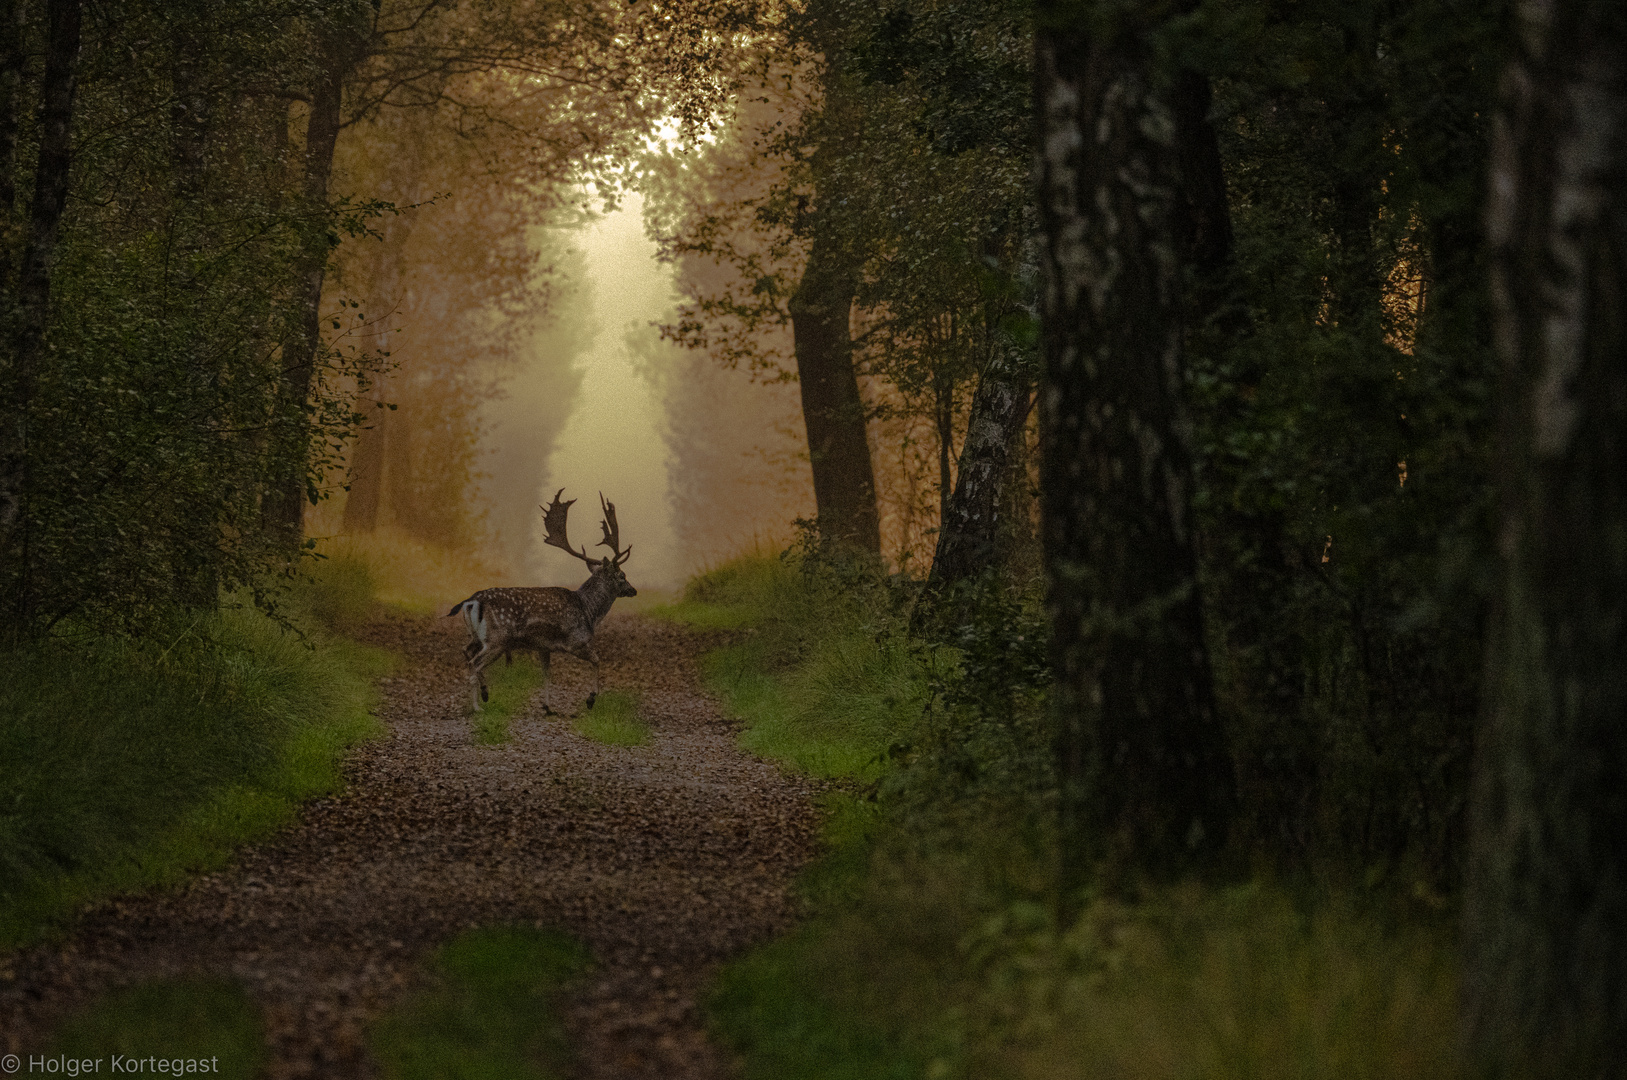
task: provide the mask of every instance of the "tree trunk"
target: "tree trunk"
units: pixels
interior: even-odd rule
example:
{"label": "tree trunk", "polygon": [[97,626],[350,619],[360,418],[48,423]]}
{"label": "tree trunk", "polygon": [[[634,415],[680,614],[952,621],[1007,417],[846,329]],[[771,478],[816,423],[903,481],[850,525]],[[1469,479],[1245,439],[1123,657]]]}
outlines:
{"label": "tree trunk", "polygon": [[44,73],[41,88],[41,137],[27,240],[20,270],[13,314],[11,392],[0,449],[0,528],[5,530],[6,547],[16,546],[20,531],[20,550],[6,553],[20,571],[13,613],[22,626],[32,617],[28,572],[26,498],[28,481],[29,421],[37,369],[44,352],[49,316],[51,277],[57,252],[60,223],[66,201],[71,161],[71,123],[79,62],[82,12],[80,0],[51,0],[47,8],[48,34]]}
{"label": "tree trunk", "polygon": [[1226,740],[1215,716],[1196,580],[1191,514],[1192,468],[1182,417],[1182,330],[1177,221],[1181,176],[1175,124],[1169,105],[1158,97],[1150,37],[1163,5],[1092,11],[1090,34],[1071,20],[1077,9],[1054,1],[1040,6],[1036,47],[1036,93],[1040,132],[1038,199],[1043,237],[1042,345],[1045,371],[1041,400],[1042,512],[1049,586],[1062,827],[1063,903],[1067,904],[1093,863],[1162,875],[1181,873],[1225,842],[1234,797]]}
{"label": "tree trunk", "polygon": [[23,50],[23,26],[27,6],[22,0],[7,0],[0,8],[0,297],[5,297],[8,305],[15,286],[15,265],[13,259],[13,232],[16,209],[15,175],[17,138],[23,109],[22,82],[26,57]]}
{"label": "tree trunk", "polygon": [[1502,368],[1499,453],[1501,588],[1487,664],[1486,707],[1477,741],[1469,870],[1464,910],[1465,1040],[1479,1075],[1502,1077],[1621,1077],[1627,1061],[1627,186],[1627,11],[1609,0],[1565,0],[1527,7],[1494,136],[1488,217],[1496,335]]}
{"label": "tree trunk", "polygon": [[974,395],[953,493],[944,510],[929,578],[930,584],[947,586],[976,576],[1003,561],[1003,548],[1012,538],[1001,511],[1009,504],[1006,488],[1013,475],[1013,453],[1030,410],[1030,384],[1018,369],[1018,358],[1011,349],[999,348],[981,376]]}
{"label": "tree trunk", "polygon": [[835,247],[817,233],[800,284],[789,302],[799,383],[814,483],[819,532],[823,539],[876,554],[880,553],[879,518],[876,505],[874,474],[867,440],[864,409],[852,360],[849,318],[856,287],[855,272]]}
{"label": "tree trunk", "polygon": [[[1234,733],[1240,816],[1234,824],[1246,840],[1288,864],[1303,866],[1310,856],[1319,784],[1314,734],[1302,718],[1304,644],[1291,617],[1298,577],[1305,573],[1287,542],[1282,511],[1215,500],[1203,548],[1217,568],[1213,594],[1233,667],[1246,694],[1245,722]],[[1218,353],[1252,332],[1247,311],[1237,300],[1229,279],[1234,238],[1217,135],[1208,117],[1212,95],[1205,75],[1189,70],[1178,76],[1172,95],[1184,195],[1178,215],[1178,235],[1192,281],[1183,306],[1188,331]],[[1235,391],[1211,422],[1222,428],[1249,423],[1249,401]],[[1222,490],[1236,483],[1233,461],[1208,461],[1210,482]],[[1239,389],[1256,385],[1264,372],[1244,360],[1228,365]]]}
{"label": "tree trunk", "polygon": [[[327,209],[333,160],[342,121],[344,83],[366,52],[369,29],[364,23],[335,26],[331,31],[325,67],[313,91],[305,142],[304,198],[314,213]],[[309,238],[302,261],[296,292],[300,331],[286,349],[280,394],[283,413],[294,425],[302,424],[323,344],[321,329],[321,298],[333,240],[327,230],[318,230]],[[268,487],[262,511],[268,529],[290,546],[297,546],[302,535],[304,504],[316,498],[309,476],[309,450],[298,432],[292,434],[280,471]]]}
{"label": "tree trunk", "polygon": [[[300,332],[285,350],[280,393],[283,415],[295,429],[289,435],[279,475],[274,478],[265,496],[263,511],[267,526],[287,546],[296,548],[303,534],[303,512],[309,484],[308,450],[304,445],[301,429],[322,345],[320,302],[331,245],[325,232],[309,240],[301,264],[295,297],[298,310]],[[329,179],[340,126],[343,83],[350,64],[335,56],[313,95],[306,134],[304,196],[314,211],[327,205]]]}

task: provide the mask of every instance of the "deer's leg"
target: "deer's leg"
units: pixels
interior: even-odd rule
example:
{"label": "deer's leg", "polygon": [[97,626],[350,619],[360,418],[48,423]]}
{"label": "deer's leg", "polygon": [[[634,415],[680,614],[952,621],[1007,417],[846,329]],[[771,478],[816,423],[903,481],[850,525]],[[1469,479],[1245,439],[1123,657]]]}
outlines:
{"label": "deer's leg", "polygon": [[546,649],[538,649],[538,655],[542,672],[544,688],[543,693],[543,711],[545,716],[554,714],[551,705],[551,652]]}
{"label": "deer's leg", "polygon": [[590,637],[572,643],[570,650],[572,654],[592,665],[594,674],[594,686],[586,701],[586,707],[591,710],[601,690],[600,671],[600,663]]}
{"label": "deer's leg", "polygon": [[479,712],[481,703],[489,699],[489,691],[483,674],[484,670],[502,654],[502,650],[493,648],[488,645],[480,650],[470,661],[472,698],[474,711]]}

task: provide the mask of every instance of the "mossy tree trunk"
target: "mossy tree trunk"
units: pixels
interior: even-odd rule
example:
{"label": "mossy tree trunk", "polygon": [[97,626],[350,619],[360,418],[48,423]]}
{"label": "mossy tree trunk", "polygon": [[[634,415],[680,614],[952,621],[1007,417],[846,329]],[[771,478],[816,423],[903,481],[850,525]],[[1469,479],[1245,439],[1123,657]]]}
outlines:
{"label": "mossy tree trunk", "polygon": [[1093,865],[1161,876],[1184,872],[1225,842],[1234,799],[1226,740],[1215,714],[1199,604],[1191,511],[1192,467],[1183,418],[1180,201],[1182,178],[1176,119],[1162,92],[1150,37],[1170,15],[1164,5],[1044,5],[1038,9],[1035,93],[1039,124],[1038,200],[1044,237],[1042,313],[1041,486],[1051,619],[1058,764],[1061,787],[1064,903]]}
{"label": "mossy tree trunk", "polygon": [[1497,346],[1502,366],[1499,462],[1501,583],[1487,668],[1486,705],[1476,749],[1470,864],[1464,910],[1465,1034],[1477,1075],[1503,1077],[1616,1077],[1627,1075],[1627,426],[1627,53],[1627,9],[1610,0],[1569,0],[1525,7],[1494,140],[1488,214]]}
{"label": "mossy tree trunk", "polygon": [[[298,436],[324,346],[321,325],[321,301],[329,258],[338,239],[325,228],[311,231],[300,262],[294,294],[297,311],[297,330],[285,348],[280,393],[282,412],[296,428],[276,475],[266,489],[262,510],[265,526],[291,549],[298,546],[303,534],[304,505],[314,500],[307,443]],[[338,137],[343,126],[342,106],[346,81],[367,53],[372,30],[365,7],[355,5],[335,13],[335,25],[328,29],[324,61],[311,94],[304,153],[303,196],[312,213],[320,216],[328,209],[330,181]]]}

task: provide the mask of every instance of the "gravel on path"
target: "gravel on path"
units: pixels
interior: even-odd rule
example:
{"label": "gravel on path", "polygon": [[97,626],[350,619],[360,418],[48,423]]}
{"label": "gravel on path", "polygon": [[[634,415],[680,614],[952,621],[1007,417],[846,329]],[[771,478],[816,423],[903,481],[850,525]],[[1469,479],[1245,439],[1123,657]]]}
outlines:
{"label": "gravel on path", "polygon": [[[563,928],[589,945],[597,964],[565,1005],[580,1080],[651,1077],[685,1080],[728,1076],[726,1056],[707,1040],[698,1000],[718,962],[789,927],[795,915],[790,882],[815,849],[817,825],[812,786],[737,748],[735,727],[698,684],[697,661],[705,643],[695,633],[633,614],[613,613],[598,632],[604,687],[637,692],[654,739],[643,747],[609,747],[580,737],[565,717],[542,717],[539,702],[511,723],[512,742],[492,747],[473,743],[462,659],[462,621],[394,616],[378,619],[359,637],[407,656],[403,669],[383,681],[380,714],[391,734],[351,753],[344,793],[305,805],[299,824],[179,890],[120,899],[84,916],[68,939],[0,959],[0,1049],[37,1053],[61,1017],[108,989],[156,977],[211,975],[238,979],[263,1007],[273,1051],[270,1077],[336,1079],[377,1075],[364,1045],[366,1025],[420,980],[433,948],[465,928],[500,923],[533,923]],[[554,658],[555,703],[579,708],[591,683],[591,669],[567,657]]]}

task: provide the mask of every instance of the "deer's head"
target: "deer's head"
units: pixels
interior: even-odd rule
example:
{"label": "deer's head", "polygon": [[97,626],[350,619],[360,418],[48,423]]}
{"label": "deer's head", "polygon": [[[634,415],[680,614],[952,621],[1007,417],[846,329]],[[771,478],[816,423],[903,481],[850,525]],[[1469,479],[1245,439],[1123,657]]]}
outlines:
{"label": "deer's head", "polygon": [[638,592],[627,580],[621,567],[630,555],[631,547],[624,549],[619,548],[619,531],[614,504],[607,501],[600,495],[603,518],[601,524],[603,535],[599,545],[610,548],[613,555],[596,559],[572,547],[567,537],[567,519],[569,507],[577,500],[561,501],[562,487],[549,506],[544,508],[545,543],[559,548],[582,560],[589,568],[594,578],[609,586],[613,597],[634,597]]}

